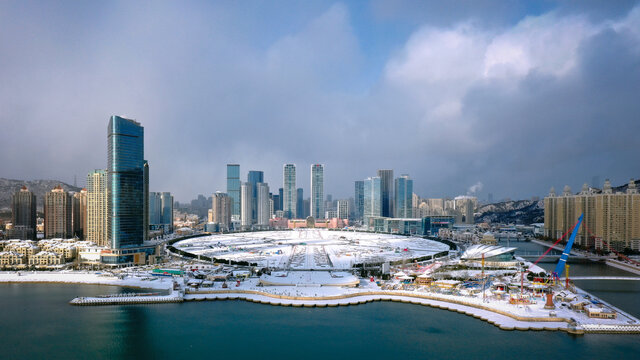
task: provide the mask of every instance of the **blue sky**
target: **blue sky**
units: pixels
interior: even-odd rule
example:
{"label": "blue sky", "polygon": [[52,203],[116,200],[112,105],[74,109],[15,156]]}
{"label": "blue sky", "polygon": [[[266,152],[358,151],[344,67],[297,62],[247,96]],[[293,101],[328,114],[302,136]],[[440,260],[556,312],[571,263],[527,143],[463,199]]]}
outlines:
{"label": "blue sky", "polygon": [[338,197],[352,196],[353,181],[374,175],[377,168],[394,168],[396,175],[407,173],[415,180],[414,191],[424,197],[465,195],[473,185],[482,183],[478,196],[528,198],[568,184],[576,189],[596,176],[620,184],[638,176],[638,132],[640,128],[640,6],[637,1],[529,1],[372,1],[336,2],[316,1],[172,2],[162,1],[88,2],[66,1],[2,1],[0,5],[0,159],[2,178],[80,180],[89,170],[106,167],[106,129],[109,115],[116,114],[138,119],[145,128],[145,156],[151,164],[151,191],[172,191],[180,202],[225,188],[225,163],[240,163],[243,178],[248,170],[263,170],[272,190],[282,186],[282,165],[288,161],[298,164],[298,185],[308,192],[310,164],[325,163],[325,192]]}

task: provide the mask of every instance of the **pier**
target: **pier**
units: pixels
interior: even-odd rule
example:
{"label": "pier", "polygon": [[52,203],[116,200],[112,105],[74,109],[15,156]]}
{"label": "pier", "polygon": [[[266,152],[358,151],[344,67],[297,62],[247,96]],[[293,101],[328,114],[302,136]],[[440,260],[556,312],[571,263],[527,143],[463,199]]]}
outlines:
{"label": "pier", "polygon": [[166,303],[179,303],[184,301],[182,293],[178,291],[174,291],[168,295],[146,294],[139,294],[133,293],[94,297],[77,297],[70,301],[69,304],[79,306],[119,305],[145,304]]}

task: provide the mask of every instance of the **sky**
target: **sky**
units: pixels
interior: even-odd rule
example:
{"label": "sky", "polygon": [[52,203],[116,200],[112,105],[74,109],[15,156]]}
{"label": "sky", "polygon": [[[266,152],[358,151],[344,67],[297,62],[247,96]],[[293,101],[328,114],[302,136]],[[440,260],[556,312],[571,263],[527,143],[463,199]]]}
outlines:
{"label": "sky", "polygon": [[150,191],[171,191],[179,202],[226,189],[226,163],[240,163],[243,181],[249,170],[263,170],[272,190],[282,187],[282,168],[285,163],[297,164],[298,184],[309,197],[310,164],[325,164],[325,193],[342,199],[353,195],[354,181],[376,175],[376,169],[394,169],[395,175],[408,174],[414,181],[414,192],[423,197],[449,197],[471,193],[480,197],[523,199],[547,194],[551,185],[560,190],[567,183],[577,192],[584,182],[598,186],[608,177],[615,186],[640,176],[640,3],[636,1],[389,1],[383,0],[344,2],[316,1],[5,1],[0,1],[0,177],[16,179],[55,179],[84,186],[87,172],[106,167],[107,125],[111,114],[137,119],[145,128],[145,157],[150,163]]}

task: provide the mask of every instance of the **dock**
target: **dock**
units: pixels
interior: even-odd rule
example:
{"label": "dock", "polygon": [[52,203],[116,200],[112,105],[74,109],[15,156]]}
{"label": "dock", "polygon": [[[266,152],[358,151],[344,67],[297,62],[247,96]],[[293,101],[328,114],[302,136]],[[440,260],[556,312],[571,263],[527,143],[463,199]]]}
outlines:
{"label": "dock", "polygon": [[105,296],[89,297],[78,297],[71,300],[68,304],[80,306],[120,305],[146,304],[167,303],[180,303],[184,301],[182,293],[178,291],[172,291],[172,293],[168,295],[148,294],[139,294],[133,293],[117,294]]}

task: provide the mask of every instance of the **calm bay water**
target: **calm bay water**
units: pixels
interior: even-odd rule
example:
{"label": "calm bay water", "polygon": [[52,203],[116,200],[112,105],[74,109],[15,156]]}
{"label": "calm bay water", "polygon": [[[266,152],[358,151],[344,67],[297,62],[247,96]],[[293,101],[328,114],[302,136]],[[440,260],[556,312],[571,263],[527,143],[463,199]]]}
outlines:
{"label": "calm bay water", "polygon": [[[100,359],[154,358],[297,359],[409,359],[446,358],[491,359],[495,358],[534,359],[570,356],[603,359],[635,359],[640,350],[640,335],[598,335],[574,336],[559,332],[507,332],[487,323],[465,315],[417,305],[381,302],[339,308],[294,308],[255,304],[241,301],[191,302],[179,304],[85,307],[74,307],[67,304],[72,297],[130,291],[118,287],[44,284],[0,284],[0,359],[42,358],[81,359],[90,357]],[[578,285],[638,316],[640,290],[636,282],[585,282]],[[572,264],[574,275],[587,275],[586,271],[631,275],[600,264]]]}

